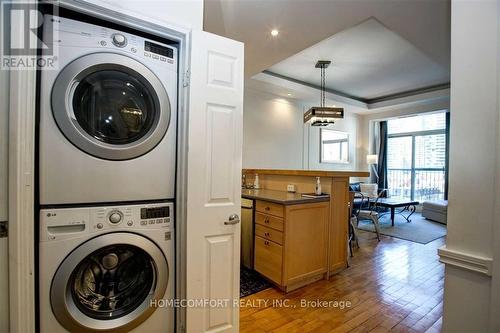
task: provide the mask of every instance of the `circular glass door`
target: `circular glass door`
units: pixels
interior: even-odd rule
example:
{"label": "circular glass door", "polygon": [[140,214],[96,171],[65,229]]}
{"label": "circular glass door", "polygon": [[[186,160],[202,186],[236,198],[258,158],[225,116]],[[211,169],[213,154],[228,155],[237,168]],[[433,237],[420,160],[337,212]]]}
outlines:
{"label": "circular glass door", "polygon": [[94,252],[82,260],[72,272],[68,286],[71,292],[72,300],[81,312],[91,318],[98,319],[113,319],[121,317],[131,312],[141,304],[154,288],[156,280],[155,265],[152,258],[140,248],[125,244],[118,244],[105,247]]}
{"label": "circular glass door", "polygon": [[168,281],[168,265],[164,256],[159,248],[148,239],[135,234],[125,233],[113,233],[97,237],[83,244],[72,252],[63,262],[55,274],[51,287],[51,303],[55,316],[64,327],[70,331],[92,330],[131,329],[139,324],[152,314],[155,308],[151,306],[151,301],[161,299],[165,292]]}
{"label": "circular glass door", "polygon": [[88,134],[101,142],[119,145],[132,143],[138,140],[150,131],[158,117],[160,111],[156,94],[150,91],[150,88],[139,79],[128,73],[117,70],[99,70],[88,75],[79,82],[72,96],[73,111],[76,119],[81,128]]}
{"label": "circular glass door", "polygon": [[55,121],[66,138],[78,148],[89,154],[103,159],[120,160],[135,158],[148,152],[160,142],[168,129],[170,118],[170,104],[167,93],[160,80],[145,66],[133,59],[118,54],[102,53],[88,55],[77,59],[64,68],[55,81],[52,92],[52,110]]}

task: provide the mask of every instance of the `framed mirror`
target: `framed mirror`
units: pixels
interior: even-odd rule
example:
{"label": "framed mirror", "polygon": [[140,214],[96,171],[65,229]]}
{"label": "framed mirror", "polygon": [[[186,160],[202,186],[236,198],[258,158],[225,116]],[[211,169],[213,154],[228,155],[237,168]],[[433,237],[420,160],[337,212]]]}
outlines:
{"label": "framed mirror", "polygon": [[349,163],[349,134],[345,132],[324,128],[320,128],[320,163]]}

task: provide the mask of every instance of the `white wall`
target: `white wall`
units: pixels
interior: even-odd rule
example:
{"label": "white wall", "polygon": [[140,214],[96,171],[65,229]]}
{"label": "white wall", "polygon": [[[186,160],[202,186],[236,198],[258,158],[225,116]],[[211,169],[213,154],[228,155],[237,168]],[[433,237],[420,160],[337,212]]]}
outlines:
{"label": "white wall", "polygon": [[287,99],[268,93],[246,88],[244,98],[243,129],[243,168],[250,168],[298,169],[302,169],[303,157],[303,121],[300,103],[292,99]]}
{"label": "white wall", "polygon": [[345,112],[345,119],[337,119],[333,125],[328,128],[349,133],[349,163],[320,163],[320,128],[303,124],[303,112],[311,106],[311,102],[282,97],[266,90],[266,85],[257,80],[251,79],[246,84],[244,100],[244,119],[243,168],[301,169],[322,170],[370,170],[366,162],[366,155],[370,153],[372,128],[375,121],[423,113],[450,109],[449,98],[444,98],[416,103],[409,105],[394,106],[387,111],[363,115],[348,111],[352,107],[347,104],[343,105]]}
{"label": "white wall", "polygon": [[146,18],[150,18],[182,27],[197,30],[203,30],[203,0],[84,0],[91,3],[114,10],[122,11],[126,11],[127,13],[142,19]]}
{"label": "white wall", "polygon": [[349,112],[347,108],[345,111],[344,118],[336,120],[334,125],[328,126],[328,129],[336,130],[348,133],[349,137],[349,161],[346,163],[322,163],[320,160],[320,128],[307,125],[305,131],[305,158],[304,165],[305,169],[318,170],[357,170],[357,149],[358,125],[359,117],[357,114]]}
{"label": "white wall", "polygon": [[[312,105],[309,95],[299,90],[293,90],[285,86],[273,85],[259,79],[250,79],[245,82],[244,136],[243,163],[244,168],[264,168],[332,170],[371,170],[366,163],[366,155],[371,152],[372,130],[374,122],[398,117],[450,109],[449,91],[440,91],[402,98],[392,102],[387,101],[375,109],[367,109],[357,105],[330,100],[327,104],[334,104],[344,107],[345,117],[336,121],[330,128],[349,133],[349,163],[320,163],[320,128],[303,125],[302,113]],[[295,96],[303,96],[297,99],[283,97],[289,91],[293,91]],[[297,146],[300,134],[304,137],[302,147]],[[290,124],[295,124],[295,129],[290,128]],[[298,159],[302,154],[302,164]]]}
{"label": "white wall", "polygon": [[[498,29],[499,9],[497,0],[484,0],[474,1],[452,0],[451,71],[451,103],[449,195],[447,250],[463,253],[466,256],[478,256],[486,259],[494,257],[494,240],[498,243],[499,216],[494,214],[496,201],[498,207],[499,196],[498,185],[498,168],[496,164],[499,150],[498,133],[499,106],[498,101]],[[498,305],[498,277],[499,269],[494,261],[493,279],[496,283],[496,293],[492,294],[491,278],[486,275],[447,265],[445,276],[445,291],[443,321],[443,332],[499,332],[499,308],[490,308],[490,303]]]}
{"label": "white wall", "polygon": [[312,127],[303,124],[303,113],[310,105],[291,98],[285,98],[256,89],[246,87],[244,101],[243,146],[243,168],[252,168],[295,169],[346,170],[356,170],[357,160],[356,156],[358,116],[346,110],[345,118],[337,120],[334,125],[327,128],[349,133],[349,152],[350,156],[349,163],[320,163],[320,131],[318,127]]}

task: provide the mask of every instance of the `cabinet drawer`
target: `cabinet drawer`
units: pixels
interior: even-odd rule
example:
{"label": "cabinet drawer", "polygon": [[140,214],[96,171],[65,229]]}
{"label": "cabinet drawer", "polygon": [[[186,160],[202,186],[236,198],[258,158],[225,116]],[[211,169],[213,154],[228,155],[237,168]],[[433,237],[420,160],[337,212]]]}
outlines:
{"label": "cabinet drawer", "polygon": [[269,215],[257,212],[255,218],[255,223],[281,231],[283,231],[284,227],[283,226],[283,219]]}
{"label": "cabinet drawer", "polygon": [[266,239],[277,243],[281,245],[283,245],[283,233],[280,231],[263,226],[259,224],[255,224],[255,233],[256,235]]}
{"label": "cabinet drawer", "polygon": [[255,248],[254,269],[274,282],[280,285],[282,284],[282,260],[283,256],[282,253],[283,247],[278,244],[258,236],[255,236]]}
{"label": "cabinet drawer", "polygon": [[284,217],[283,205],[278,204],[265,201],[261,201],[257,200],[256,203],[256,211],[265,213],[280,217]]}

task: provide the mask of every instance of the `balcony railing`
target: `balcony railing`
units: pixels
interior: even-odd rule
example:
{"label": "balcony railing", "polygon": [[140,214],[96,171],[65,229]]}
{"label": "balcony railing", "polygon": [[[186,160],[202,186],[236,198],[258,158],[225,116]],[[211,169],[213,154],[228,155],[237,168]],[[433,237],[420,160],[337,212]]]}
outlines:
{"label": "balcony railing", "polygon": [[388,176],[387,174],[389,195],[393,197],[401,197],[419,201],[444,199],[445,175],[445,169],[425,168],[417,168],[413,170],[409,169],[388,169]]}

